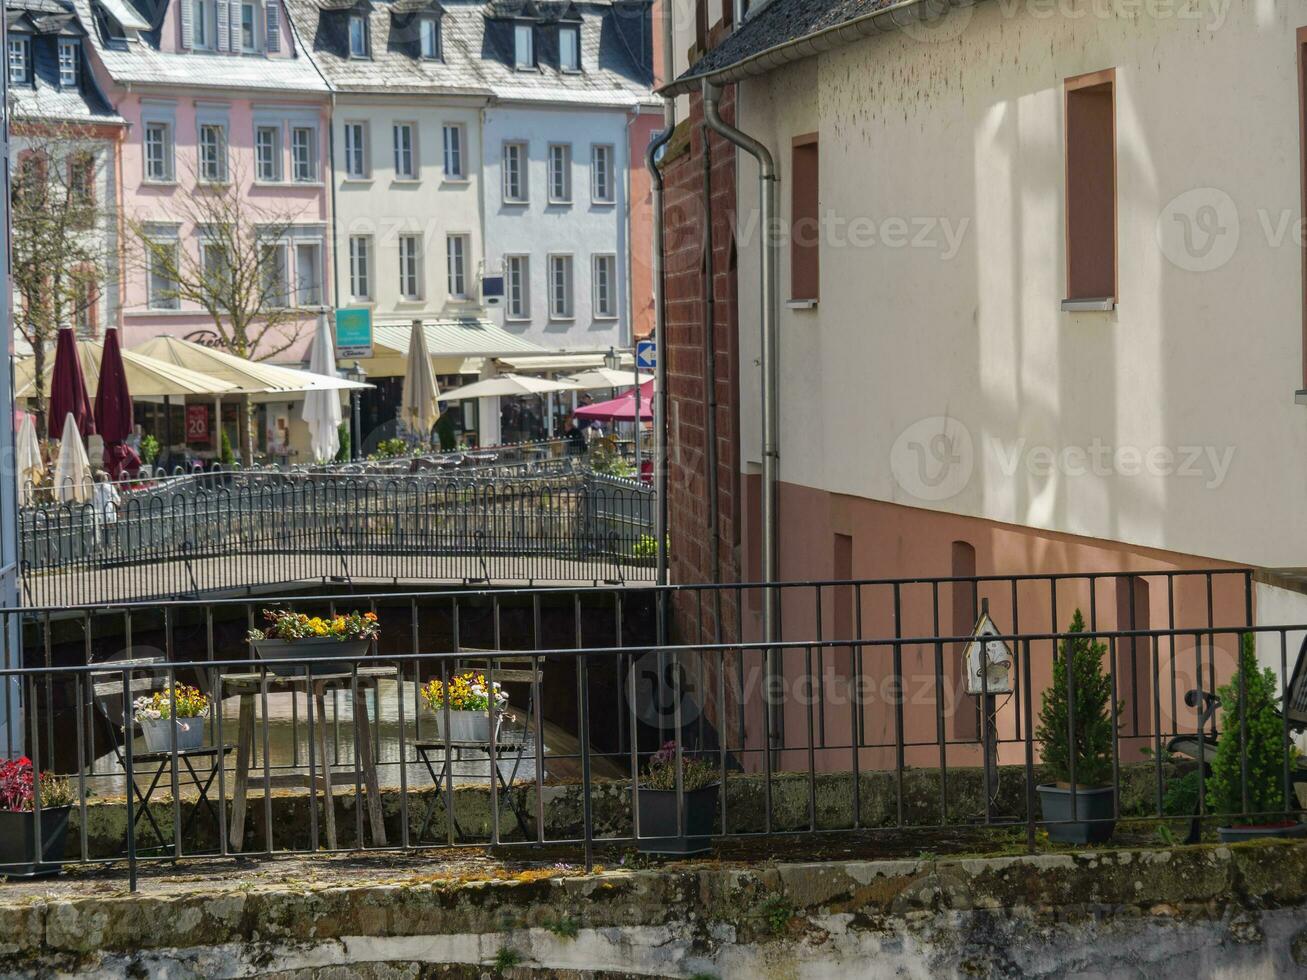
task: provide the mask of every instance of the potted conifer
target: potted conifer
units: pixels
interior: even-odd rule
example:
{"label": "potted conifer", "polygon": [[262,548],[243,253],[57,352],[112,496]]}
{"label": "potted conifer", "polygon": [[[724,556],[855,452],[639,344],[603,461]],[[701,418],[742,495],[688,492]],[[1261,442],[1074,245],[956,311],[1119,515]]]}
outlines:
{"label": "potted conifer", "polygon": [[38,877],[57,873],[61,869],[73,796],[69,781],[43,774],[39,779],[41,806],[39,832],[35,810],[36,778],[31,760],[25,757],[0,763],[0,875],[12,877]]}
{"label": "potted conifer", "polygon": [[1258,670],[1252,633],[1242,637],[1239,666],[1231,682],[1218,690],[1221,707],[1220,733],[1205,788],[1208,811],[1224,818],[1227,825],[1217,827],[1220,840],[1227,843],[1262,837],[1307,837],[1307,826],[1290,813],[1292,799],[1286,795],[1284,776],[1286,763],[1292,764],[1292,748],[1286,746],[1283,721],[1277,708],[1280,686],[1272,669]]}
{"label": "potted conifer", "polygon": [[1053,782],[1037,786],[1044,821],[1050,821],[1047,831],[1051,840],[1075,844],[1100,843],[1109,839],[1114,829],[1115,801],[1112,767],[1113,730],[1111,679],[1101,668],[1107,647],[1083,635],[1085,626],[1081,612],[1077,609],[1053,667],[1053,685],[1043,692],[1036,738],[1041,746],[1043,766]]}
{"label": "potted conifer", "polygon": [[640,835],[636,843],[639,850],[646,853],[687,855],[709,851],[716,824],[720,784],[718,770],[710,760],[681,753],[681,808],[679,821],[676,776],[677,743],[669,740],[651,757],[639,786],[638,801]]}

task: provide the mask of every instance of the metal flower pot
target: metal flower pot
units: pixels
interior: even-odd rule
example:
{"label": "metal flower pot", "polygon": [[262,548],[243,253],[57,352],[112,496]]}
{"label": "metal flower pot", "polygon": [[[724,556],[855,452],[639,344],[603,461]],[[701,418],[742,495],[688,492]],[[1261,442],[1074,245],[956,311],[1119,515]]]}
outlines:
{"label": "metal flower pot", "polygon": [[36,817],[33,811],[0,811],[0,875],[11,877],[41,877],[60,873],[64,856],[71,805],[41,809],[41,845],[38,857],[36,843]]}
{"label": "metal flower pot", "polygon": [[[485,744],[490,742],[490,717],[487,712],[467,710],[452,710],[448,712],[449,741]],[[445,729],[446,713],[443,707],[434,708],[438,737],[442,740],[446,738]],[[503,712],[498,710],[495,714],[496,720],[496,735],[503,716]]]}
{"label": "metal flower pot", "polygon": [[682,830],[678,835],[677,804],[676,790],[660,790],[640,787],[638,797],[639,821],[639,837],[636,842],[637,849],[644,853],[674,855],[698,854],[711,850],[711,838],[716,832],[720,783],[714,783],[683,794],[683,813]]}
{"label": "metal flower pot", "polygon": [[1287,821],[1278,824],[1222,827],[1217,827],[1219,840],[1223,843],[1236,843],[1244,841],[1265,838],[1294,838],[1307,837],[1307,823]]}
{"label": "metal flower pot", "polygon": [[1115,825],[1114,814],[1115,792],[1113,787],[1090,787],[1076,786],[1075,791],[1075,813],[1072,808],[1072,791],[1070,786],[1044,784],[1037,787],[1040,798],[1043,819],[1047,821],[1071,821],[1074,815],[1075,823],[1050,823],[1047,829],[1050,840],[1072,844],[1102,843],[1111,838]]}
{"label": "metal flower pot", "polygon": [[[265,659],[293,658],[300,661],[314,660],[347,659],[345,663],[316,662],[309,665],[309,675],[350,673],[352,663],[367,658],[371,643],[369,639],[341,641],[325,637],[292,640],[268,639],[254,641],[255,650]],[[304,663],[288,663],[269,667],[270,673],[282,676],[304,676]]]}
{"label": "metal flower pot", "polygon": [[205,719],[197,717],[174,719],[143,719],[139,722],[145,739],[147,750],[151,752],[170,752],[173,748],[171,729],[176,728],[176,749],[187,750],[200,748],[204,739]]}

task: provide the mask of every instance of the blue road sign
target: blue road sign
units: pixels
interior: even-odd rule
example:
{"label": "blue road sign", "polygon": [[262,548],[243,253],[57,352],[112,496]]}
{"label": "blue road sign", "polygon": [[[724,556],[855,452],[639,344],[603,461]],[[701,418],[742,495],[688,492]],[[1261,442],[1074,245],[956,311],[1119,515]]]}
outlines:
{"label": "blue road sign", "polygon": [[655,340],[639,340],[636,345],[635,360],[637,370],[655,370],[657,361],[657,346]]}

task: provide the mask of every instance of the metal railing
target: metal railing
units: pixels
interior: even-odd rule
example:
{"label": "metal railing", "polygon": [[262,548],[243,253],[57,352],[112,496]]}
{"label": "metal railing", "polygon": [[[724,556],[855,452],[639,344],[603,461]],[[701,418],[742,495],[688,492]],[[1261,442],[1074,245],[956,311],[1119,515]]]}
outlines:
{"label": "metal railing", "polygon": [[[789,614],[785,640],[658,644],[656,634],[677,607],[750,609],[757,586],[400,593],[0,611],[5,637],[20,635],[24,666],[0,672],[11,724],[7,756],[25,752],[44,775],[66,774],[73,783],[76,834],[64,860],[91,864],[161,860],[344,850],[383,851],[467,845],[573,846],[590,862],[596,850],[686,837],[686,787],[676,779],[674,825],[650,825],[641,804],[651,758],[671,741],[676,767],[688,755],[715,773],[709,835],[722,838],[932,828],[1005,833],[1034,850],[1040,828],[1097,821],[1180,822],[1216,817],[1203,788],[1217,726],[1248,740],[1248,718],[1227,703],[1218,719],[1202,695],[1244,675],[1238,652],[1246,635],[1278,677],[1277,737],[1285,749],[1307,723],[1307,673],[1296,650],[1307,625],[1252,625],[1244,620],[1248,572],[1225,570],[1148,575],[1177,597],[1165,629],[1120,628],[1124,602],[1109,610],[1082,598],[1132,574],[812,582],[775,585]],[[1060,651],[1073,638],[1102,643],[1101,666],[1110,682],[1112,816],[1050,819],[1036,805],[1036,788],[1046,777],[1036,735],[1035,716]],[[1079,607],[1101,623],[1082,632],[1033,628],[993,635],[1014,654],[1009,690],[998,703],[967,694],[954,665],[971,638],[963,632],[883,631],[878,595],[897,597],[900,622],[917,590],[935,598],[1000,590],[1035,623],[1042,589],[1066,596],[1058,623]],[[146,753],[124,738],[121,765],[109,759],[90,704],[98,684],[128,704],[144,684],[171,691],[177,681],[205,688],[218,706],[206,723],[215,807],[203,811],[180,752]],[[378,613],[383,633],[365,656],[260,659],[243,637],[262,609],[277,604],[311,614],[367,609]],[[470,669],[505,680],[516,729],[488,732],[482,768],[457,771],[448,715],[423,705],[422,685]],[[1283,790],[1283,806],[1264,812],[1250,805],[1254,781],[1269,777],[1243,766],[1238,777],[1245,819],[1297,817],[1296,786],[1307,780],[1288,751],[1271,781]],[[341,808],[315,775],[329,758],[356,804]],[[147,804],[125,787],[151,781],[169,788],[168,799]],[[306,696],[320,666],[344,703]],[[1199,772],[1194,804],[1176,809],[1170,789]],[[852,602],[854,619],[820,615],[836,593]],[[289,774],[303,777],[308,794],[273,794]],[[123,807],[121,830],[102,812],[92,821],[90,807]],[[505,745],[517,759],[510,774],[495,763]],[[95,782],[118,779],[124,799]]]}

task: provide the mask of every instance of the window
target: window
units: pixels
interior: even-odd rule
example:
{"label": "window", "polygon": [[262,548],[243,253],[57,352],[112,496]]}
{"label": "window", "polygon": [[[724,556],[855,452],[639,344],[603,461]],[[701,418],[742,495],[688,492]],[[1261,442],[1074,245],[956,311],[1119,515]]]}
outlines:
{"label": "window", "polygon": [[571,153],[570,146],[563,144],[550,144],[548,159],[548,177],[549,197],[550,203],[571,203],[571,176],[570,171]]}
{"label": "window", "polygon": [[614,203],[613,166],[613,147],[609,145],[594,145],[592,149],[591,172],[591,191],[593,201],[597,203]]}
{"label": "window", "polygon": [[287,246],[282,242],[266,244],[262,247],[260,266],[263,297],[264,302],[268,307],[283,308],[289,305],[290,297],[287,263]]}
{"label": "window", "polygon": [[572,259],[571,255],[551,255],[548,260],[549,264],[549,316],[554,319],[571,319],[573,315],[573,280]]}
{"label": "window", "polygon": [[519,142],[506,142],[503,148],[503,198],[506,203],[524,203],[527,199],[527,184],[525,178],[526,144]]}
{"label": "window", "polygon": [[345,124],[344,129],[345,153],[345,164],[346,176],[351,179],[365,179],[369,176],[366,143],[367,128],[365,123],[353,122]]}
{"label": "window", "polygon": [[429,60],[439,60],[441,56],[440,46],[439,23],[434,17],[422,17],[420,21],[420,32],[421,58]]}
{"label": "window", "polygon": [[201,256],[204,274],[209,284],[208,288],[210,292],[221,292],[225,290],[230,272],[230,260],[226,247],[219,242],[201,242]]}
{"label": "window", "polygon": [[73,39],[60,38],[58,42],[59,75],[61,87],[72,88],[77,86],[79,77],[79,42]]}
{"label": "window", "polygon": [[257,179],[261,181],[280,181],[281,148],[280,129],[275,126],[258,126],[256,130],[255,139]]}
{"label": "window", "polygon": [[8,41],[8,76],[11,84],[26,85],[29,81],[29,39],[25,37],[10,37]]}
{"label": "window", "polygon": [[529,318],[529,258],[525,255],[511,255],[505,257],[506,319],[520,320]]}
{"label": "window", "polygon": [[580,70],[580,31],[578,27],[561,27],[559,31],[559,54],[561,70],[575,72]]}
{"label": "window", "polygon": [[70,222],[74,227],[89,228],[93,226],[97,217],[94,209],[95,197],[96,160],[92,153],[84,151],[71,154],[67,160],[68,180],[68,201],[71,206]]}
{"label": "window", "polygon": [[227,144],[225,127],[219,124],[201,124],[199,132],[200,180],[207,182],[224,182],[227,177]]}
{"label": "window", "polygon": [[145,178],[150,181],[166,182],[173,180],[173,154],[171,125],[160,122],[146,122],[144,136],[145,158]]}
{"label": "window", "polygon": [[322,305],[322,245],[318,242],[300,242],[295,245],[296,271],[296,300],[299,307]]}
{"label": "window", "polygon": [[420,272],[421,250],[421,240],[419,235],[406,234],[399,236],[399,293],[404,300],[421,300],[421,281]]}
{"label": "window", "polygon": [[463,126],[455,124],[446,124],[443,129],[444,170],[446,180],[459,179],[464,179],[463,160]]}
{"label": "window", "polygon": [[814,133],[795,137],[792,146],[791,185],[790,301],[808,302],[818,299],[820,235],[818,204],[818,136]]}
{"label": "window", "polygon": [[370,236],[354,235],[349,238],[350,294],[355,300],[366,300],[372,296],[371,282],[371,265],[372,243]]}
{"label": "window", "polygon": [[393,128],[394,171],[396,179],[411,180],[416,179],[417,175],[414,147],[414,137],[415,127],[409,123],[398,123]]}
{"label": "window", "polygon": [[294,127],[292,131],[292,151],[293,179],[298,182],[313,182],[317,180],[316,131],[313,127]]}
{"label": "window", "polygon": [[207,28],[209,23],[209,9],[208,0],[193,0],[192,13],[192,46],[196,48],[208,48],[210,44]]}
{"label": "window", "polygon": [[593,306],[592,313],[595,318],[617,318],[616,280],[616,255],[595,255],[593,262]]}
{"label": "window", "polygon": [[1117,290],[1114,70],[1110,70],[1066,80],[1066,198],[1067,300],[1072,303],[1091,303],[1106,310],[1115,305]]}
{"label": "window", "polygon": [[255,15],[255,6],[250,3],[242,3],[240,12],[241,26],[241,51],[250,52],[256,50]]}
{"label": "window", "polygon": [[447,291],[451,299],[463,299],[467,297],[466,284],[467,236],[461,235],[448,235],[447,240]]}
{"label": "window", "polygon": [[360,15],[351,15],[349,19],[349,53],[352,58],[368,58],[368,35],[366,19]]}
{"label": "window", "polygon": [[93,271],[84,269],[74,273],[71,283],[73,295],[75,328],[79,338],[96,338],[98,334],[98,291]]}
{"label": "window", "polygon": [[527,69],[535,66],[533,38],[533,25],[520,23],[515,25],[514,33],[515,51],[515,67],[519,69]]}
{"label": "window", "polygon": [[179,259],[179,243],[174,239],[155,238],[150,240],[147,249],[147,269],[148,307],[155,310],[174,310],[180,307],[176,281],[172,272],[177,268]]}

